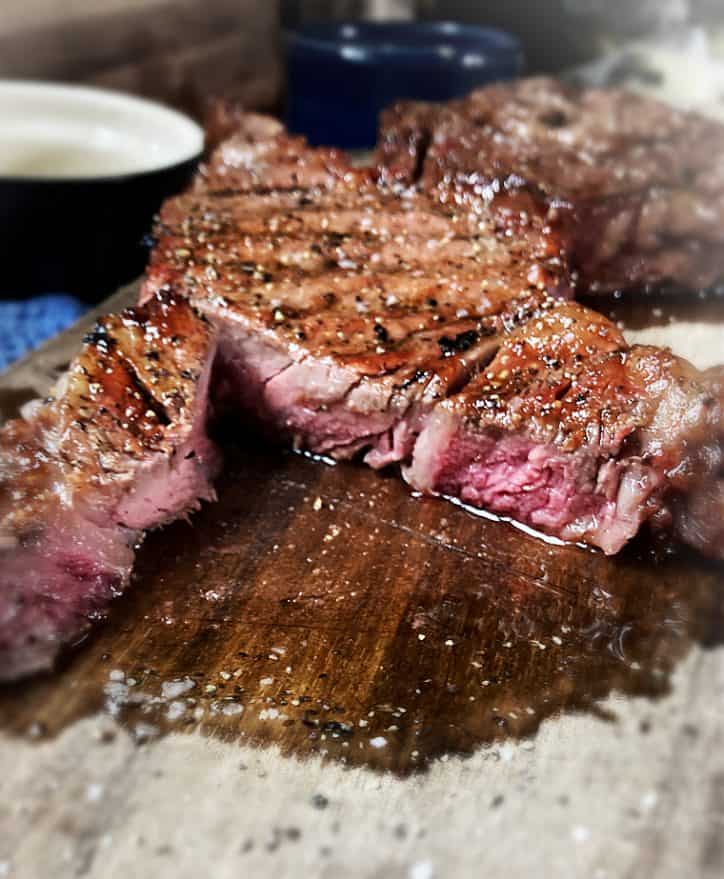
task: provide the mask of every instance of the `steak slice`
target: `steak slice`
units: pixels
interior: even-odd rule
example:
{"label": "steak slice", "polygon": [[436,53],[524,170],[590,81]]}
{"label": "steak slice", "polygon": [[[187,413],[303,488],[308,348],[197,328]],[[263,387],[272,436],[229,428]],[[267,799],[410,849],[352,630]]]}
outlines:
{"label": "steak slice", "polygon": [[445,198],[451,180],[483,197],[495,215],[503,198],[507,214],[518,209],[522,215],[533,211],[560,234],[583,292],[592,293],[667,286],[701,289],[724,279],[724,126],[695,114],[681,112],[649,98],[618,90],[580,89],[549,78],[534,78],[486,87],[446,106],[403,102],[383,114],[377,155],[382,180],[407,184],[418,183]]}
{"label": "steak slice", "polygon": [[215,331],[181,298],[168,293],[151,299],[146,305],[102,318],[49,398],[32,406],[25,418],[7,423],[0,431],[0,681],[50,668],[62,647],[82,639],[93,621],[104,616],[112,599],[128,586],[136,546],[146,530],[173,520],[214,496],[210,481],[220,460],[206,433],[208,381],[215,348]]}
{"label": "steak slice", "polygon": [[721,403],[704,377],[683,360],[660,348],[628,345],[613,324],[595,312],[574,303],[558,303],[504,339],[492,362],[458,394],[441,403],[426,423],[415,446],[413,459],[404,476],[415,489],[443,494],[515,520],[562,539],[589,543],[609,554],[618,552],[648,519],[657,529],[672,529],[684,541],[709,554],[722,558],[722,547],[708,535],[697,537],[692,523],[702,519],[710,530],[722,528],[714,508],[704,509],[722,464]]}

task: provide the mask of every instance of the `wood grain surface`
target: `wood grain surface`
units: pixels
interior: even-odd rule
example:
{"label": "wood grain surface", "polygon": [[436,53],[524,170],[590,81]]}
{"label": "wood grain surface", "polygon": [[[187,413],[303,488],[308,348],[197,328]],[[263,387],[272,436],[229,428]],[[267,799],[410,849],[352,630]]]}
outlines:
{"label": "wood grain surface", "polygon": [[[13,875],[95,875],[198,876],[200,862],[176,834],[181,826],[207,858],[220,851],[216,875],[270,875],[435,876],[486,875],[505,866],[512,876],[720,876],[724,870],[723,823],[724,597],[721,568],[685,552],[666,554],[642,539],[614,560],[583,548],[548,544],[509,525],[474,515],[443,500],[413,497],[394,473],[376,474],[354,464],[331,466],[271,447],[242,424],[229,431],[218,504],[149,537],[140,551],[134,585],[87,641],[68,655],[59,673],[4,689],[0,696],[0,774],[9,786],[0,813],[0,862]],[[692,308],[670,302],[648,320],[630,310],[631,333],[677,336],[669,319],[678,313],[699,328],[699,360],[721,359],[721,303]],[[77,329],[24,361],[2,378],[4,413],[43,388],[77,345]],[[35,814],[38,830],[22,834],[23,821]],[[114,306],[133,297],[132,289],[117,297]],[[610,305],[623,320],[625,304]]]}

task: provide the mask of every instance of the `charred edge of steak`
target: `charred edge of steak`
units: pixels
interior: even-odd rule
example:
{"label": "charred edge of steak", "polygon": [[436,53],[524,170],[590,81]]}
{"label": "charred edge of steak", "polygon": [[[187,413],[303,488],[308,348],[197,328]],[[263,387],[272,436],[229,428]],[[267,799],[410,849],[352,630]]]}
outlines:
{"label": "charred edge of steak", "polygon": [[112,600],[128,586],[136,546],[147,530],[183,515],[214,495],[210,482],[219,465],[218,453],[206,434],[208,380],[215,349],[215,333],[182,296],[171,293],[156,296],[143,306],[105,317],[87,337],[83,348],[48,402],[27,419],[10,422],[0,430],[0,681],[51,668],[61,649],[80,640],[95,620],[103,619]]}

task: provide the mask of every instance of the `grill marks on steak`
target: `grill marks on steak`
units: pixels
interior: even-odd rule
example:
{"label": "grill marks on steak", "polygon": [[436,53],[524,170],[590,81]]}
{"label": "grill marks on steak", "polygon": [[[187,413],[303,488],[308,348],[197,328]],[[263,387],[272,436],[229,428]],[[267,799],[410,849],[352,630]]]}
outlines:
{"label": "grill marks on steak", "polygon": [[492,212],[497,213],[502,196],[510,205],[521,199],[520,213],[530,213],[531,209],[558,231],[585,291],[594,292],[672,284],[696,289],[712,285],[724,276],[721,246],[724,236],[724,129],[717,123],[691,113],[682,113],[653,100],[622,91],[574,88],[552,79],[536,78],[484,88],[448,105],[400,104],[383,114],[378,156],[383,179],[419,184],[437,191],[443,199],[450,181],[466,186],[488,200]]}
{"label": "grill marks on steak", "polygon": [[491,231],[488,219],[464,204],[446,207],[419,193],[396,194],[379,188],[364,174],[351,192],[346,178],[335,191],[281,192],[277,204],[269,193],[185,196],[168,204],[161,213],[156,249],[145,288],[146,293],[173,283],[186,291],[194,305],[220,327],[220,362],[215,385],[222,400],[238,400],[298,446],[344,459],[364,448],[367,462],[379,467],[408,457],[421,422],[434,403],[463,386],[477,367],[495,354],[497,336],[536,311],[552,292],[567,293],[566,277],[555,258]]}
{"label": "grill marks on steak", "polygon": [[397,193],[377,188],[367,175],[355,178],[355,185],[351,188],[346,181],[333,191],[303,190],[256,194],[185,195],[169,201],[163,206],[157,231],[160,236],[174,237],[177,249],[190,249],[202,244],[207,251],[225,245],[262,246],[266,240],[308,241],[310,245],[318,245],[325,236],[334,237],[338,245],[349,243],[352,236],[371,246],[374,242],[403,244],[409,238],[411,244],[443,243],[457,239],[485,241],[506,237],[506,249],[529,259],[557,265],[560,249],[551,234],[530,223],[525,236],[520,216],[510,213],[518,228],[510,230],[502,213],[495,223],[478,198],[468,198],[463,190],[451,191],[449,204],[413,191]]}
{"label": "grill marks on steak", "polygon": [[[254,188],[253,181],[264,176],[267,154],[281,143],[276,136],[265,146],[253,143],[238,193],[219,192],[202,180],[194,192],[169,201],[162,210],[144,296],[169,284],[185,290],[194,305],[220,328],[220,352],[214,380],[215,394],[228,407],[241,404],[298,447],[344,459],[364,449],[366,461],[376,467],[407,458],[424,416],[436,402],[464,385],[476,368],[494,355],[497,336],[537,309],[550,293],[568,294],[567,279],[555,252],[537,227],[518,240],[491,226],[490,218],[473,203],[443,204],[420,193],[399,193],[379,187],[371,169],[343,169],[322,185],[312,176],[272,191],[268,179]],[[319,151],[309,149],[295,158],[302,165],[316,163]],[[216,173],[219,178],[230,153],[218,147]]]}
{"label": "grill marks on steak", "polygon": [[211,364],[215,350],[215,334],[209,324],[195,314],[186,300],[168,293],[151,299],[146,305],[101,319],[49,399],[35,405],[25,418],[8,423],[0,431],[0,681],[49,668],[62,646],[82,638],[92,620],[104,615],[112,598],[123,590],[129,581],[135,548],[144,531],[179,517],[214,496],[210,480],[219,463],[217,451],[206,435],[207,398]]}

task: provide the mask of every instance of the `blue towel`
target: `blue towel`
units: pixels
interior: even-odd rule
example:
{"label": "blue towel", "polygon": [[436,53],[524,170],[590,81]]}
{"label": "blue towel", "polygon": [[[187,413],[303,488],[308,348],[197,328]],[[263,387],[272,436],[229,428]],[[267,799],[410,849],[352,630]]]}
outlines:
{"label": "blue towel", "polygon": [[82,314],[86,307],[78,300],[71,296],[60,294],[50,294],[22,301],[0,300],[0,371],[29,350],[36,347],[51,336],[59,332],[71,324]]}

